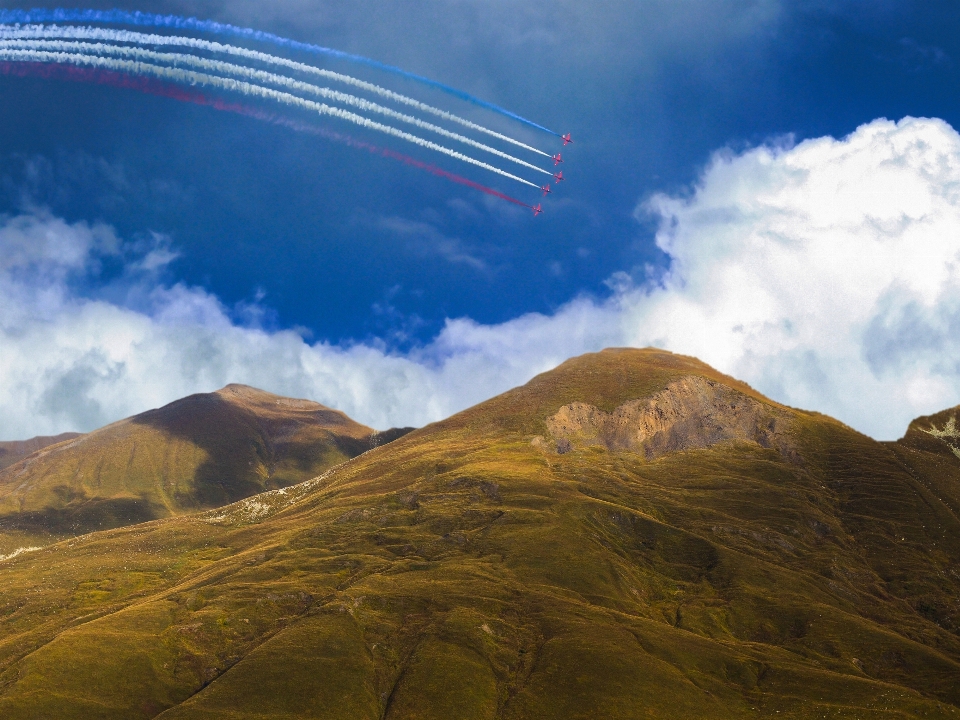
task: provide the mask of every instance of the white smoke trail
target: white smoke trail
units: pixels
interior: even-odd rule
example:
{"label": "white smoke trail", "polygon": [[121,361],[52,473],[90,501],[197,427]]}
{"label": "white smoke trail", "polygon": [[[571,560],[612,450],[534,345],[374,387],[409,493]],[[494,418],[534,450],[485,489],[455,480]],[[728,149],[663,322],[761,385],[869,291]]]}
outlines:
{"label": "white smoke trail", "polygon": [[551,157],[548,153],[503,134],[438,108],[357,78],[277,56],[248,49],[195,38],[114,30],[105,28],[41,26],[0,26],[0,38],[35,39],[64,39],[97,40],[159,46],[177,46],[236,56],[269,64],[286,67],[301,72],[315,75],[356,87],[393,101],[488,135],[545,157]]}
{"label": "white smoke trail", "polygon": [[13,40],[0,40],[0,49],[17,49],[38,50],[65,53],[83,53],[91,55],[114,55],[175,65],[186,65],[208,71],[233,75],[264,83],[276,85],[300,92],[313,94],[367,112],[377,113],[490,153],[551,177],[551,172],[496,149],[412,116],[401,113],[353,95],[303,82],[284,76],[257,69],[191,55],[172,53],[161,53],[137,47],[79,42],[29,40],[17,39]]}
{"label": "white smoke trail", "polygon": [[28,50],[0,49],[0,61],[69,64],[141,75],[151,75],[160,79],[193,85],[203,85],[287,104],[345,120],[366,128],[379,131],[487,170],[529,186],[540,189],[537,185],[492,165],[399,129],[342,109],[302,98],[291,94],[237,80],[182,69],[161,66],[135,61],[115,59],[89,55]]}

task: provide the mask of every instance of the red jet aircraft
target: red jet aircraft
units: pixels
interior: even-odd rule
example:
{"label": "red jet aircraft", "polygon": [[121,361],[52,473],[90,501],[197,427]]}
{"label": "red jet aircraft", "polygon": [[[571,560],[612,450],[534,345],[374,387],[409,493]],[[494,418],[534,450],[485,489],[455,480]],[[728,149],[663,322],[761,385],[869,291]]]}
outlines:
{"label": "red jet aircraft", "polygon": [[563,162],[560,152],[557,155],[553,156],[552,160],[553,159],[555,163],[555,166]]}
{"label": "red jet aircraft", "polygon": [[551,191],[551,186],[548,184],[540,188],[542,191],[544,196],[545,196],[553,191]]}
{"label": "red jet aircraft", "polygon": [[567,133],[567,134],[562,136],[563,144],[565,146],[569,144],[573,143],[573,141],[571,137],[571,133]]}
{"label": "red jet aircraft", "polygon": [[552,176],[555,178],[556,182],[560,182],[564,180],[563,173],[564,172],[560,171]]}
{"label": "red jet aircraft", "polygon": [[542,213],[542,206],[543,205],[539,204],[538,205],[532,208],[534,213],[535,217]]}

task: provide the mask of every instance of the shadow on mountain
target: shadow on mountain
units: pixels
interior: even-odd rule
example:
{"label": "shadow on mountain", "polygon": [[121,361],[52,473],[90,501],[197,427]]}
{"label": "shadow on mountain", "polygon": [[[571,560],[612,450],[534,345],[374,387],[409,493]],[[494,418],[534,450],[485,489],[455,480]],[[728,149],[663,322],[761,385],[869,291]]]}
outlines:
{"label": "shadow on mountain", "polygon": [[141,498],[124,498],[112,499],[93,498],[73,501],[64,507],[48,507],[41,510],[30,511],[0,516],[0,532],[23,532],[32,534],[77,535],[95,531],[112,529],[153,520],[163,515],[150,502]]}
{"label": "shadow on mountain", "polygon": [[343,437],[337,438],[337,446],[347,455],[352,458],[370,450],[386,445],[405,436],[418,428],[412,427],[404,427],[400,428],[393,428],[383,431],[376,431],[366,437],[360,438]]}
{"label": "shadow on mountain", "polygon": [[265,491],[289,486],[319,474],[325,469],[403,436],[414,428],[402,428],[372,433],[343,414],[312,402],[277,397],[252,388],[232,385],[217,393],[194,395],[131,418],[131,422],[147,426],[194,444],[206,452],[207,459],[196,468],[190,493],[177,493],[175,501],[182,508],[210,508],[223,506]]}
{"label": "shadow on mountain", "polygon": [[[271,442],[271,437],[278,435],[276,426],[233,404],[214,393],[192,395],[159,409],[148,411],[132,418],[133,424],[146,425],[194,444],[206,451],[207,459],[196,468],[191,494],[177,493],[176,502],[183,507],[206,508],[228,504],[271,488],[269,471],[264,478],[258,470],[275,464],[284,443]],[[309,467],[309,458],[304,454],[293,458],[298,466]],[[286,484],[278,477],[276,487]]]}

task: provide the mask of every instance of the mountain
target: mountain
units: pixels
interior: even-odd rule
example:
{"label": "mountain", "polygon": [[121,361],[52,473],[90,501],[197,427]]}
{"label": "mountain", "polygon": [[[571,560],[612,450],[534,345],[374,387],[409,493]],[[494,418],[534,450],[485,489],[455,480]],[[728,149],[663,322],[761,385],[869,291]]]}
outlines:
{"label": "mountain", "polygon": [[510,392],[343,463],[322,476],[212,510],[102,531],[0,560],[0,716],[7,718],[257,718],[416,719],[879,718],[960,718],[960,458],[954,450],[957,409],[915,421],[899,443],[879,443],[828,417],[783,406],[696,360],[659,351],[620,349],[576,358]]}
{"label": "mountain", "polygon": [[0,470],[43,448],[79,437],[80,433],[67,432],[56,436],[39,436],[23,441],[0,441]]}
{"label": "mountain", "polygon": [[[336,411],[310,401],[285,398],[241,385],[230,385],[215,393],[194,395],[58,444],[42,447],[0,471],[0,554],[23,543],[36,544],[59,538],[223,505],[267,490],[285,487],[321,474],[325,470],[372,447],[384,436]],[[389,431],[388,439],[399,431]]]}

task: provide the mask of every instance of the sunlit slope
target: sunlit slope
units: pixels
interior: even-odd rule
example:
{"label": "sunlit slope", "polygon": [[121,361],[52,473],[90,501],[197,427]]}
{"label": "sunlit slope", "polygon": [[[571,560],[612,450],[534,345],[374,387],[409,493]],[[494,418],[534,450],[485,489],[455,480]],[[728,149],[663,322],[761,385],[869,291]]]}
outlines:
{"label": "sunlit slope", "polygon": [[656,351],[616,350],[577,358],[507,394],[348,462],[318,479],[212,511],[89,535],[0,563],[0,716],[7,718],[506,718],[960,718],[960,642],[955,625],[960,529],[950,498],[956,498],[960,459],[943,449],[876,443],[831,419],[778,406],[696,361]]}
{"label": "sunlit slope", "polygon": [[266,490],[301,482],[366,449],[372,430],[349,419],[346,415],[309,401],[284,398],[241,385],[231,385],[215,393],[194,395],[68,441],[44,449],[0,471],[0,554],[24,540],[22,536],[69,535],[148,520],[202,508],[216,507]]}

